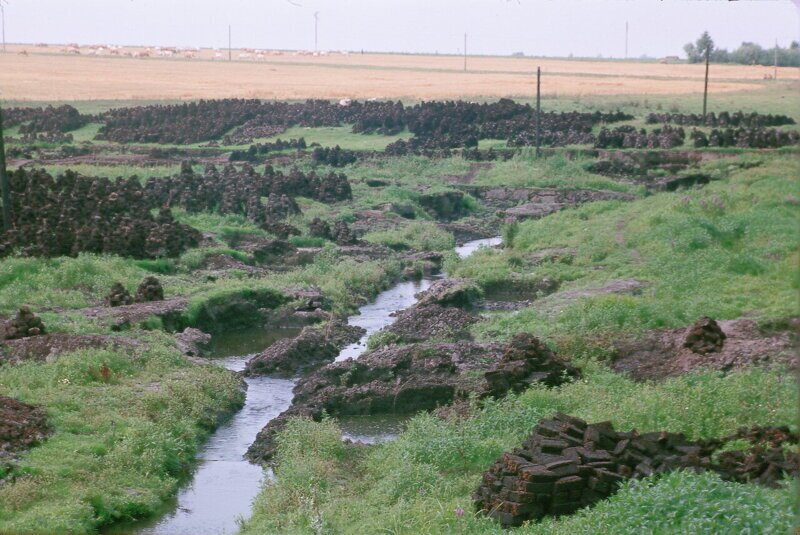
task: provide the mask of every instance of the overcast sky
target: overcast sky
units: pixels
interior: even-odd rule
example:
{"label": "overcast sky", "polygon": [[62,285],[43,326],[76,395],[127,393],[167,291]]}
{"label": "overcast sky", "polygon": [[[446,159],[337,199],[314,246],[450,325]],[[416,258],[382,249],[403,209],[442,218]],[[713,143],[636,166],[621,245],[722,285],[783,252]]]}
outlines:
{"label": "overcast sky", "polygon": [[233,25],[233,47],[293,49],[314,49],[314,12],[319,11],[319,49],[439,53],[456,53],[462,50],[464,32],[468,33],[468,52],[478,54],[509,54],[520,50],[527,55],[624,57],[625,45],[625,22],[629,23],[629,57],[683,55],[682,46],[708,29],[718,46],[731,48],[747,40],[771,47],[777,39],[782,46],[800,38],[800,0],[708,1],[594,0],[176,0],[5,0],[7,42],[89,43],[227,47],[227,25]]}

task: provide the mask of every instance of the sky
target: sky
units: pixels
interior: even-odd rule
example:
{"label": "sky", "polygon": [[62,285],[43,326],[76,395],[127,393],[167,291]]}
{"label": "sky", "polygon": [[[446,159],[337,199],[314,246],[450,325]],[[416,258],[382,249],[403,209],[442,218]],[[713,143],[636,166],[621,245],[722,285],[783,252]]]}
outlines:
{"label": "sky", "polygon": [[228,24],[232,27],[233,47],[314,50],[314,12],[318,12],[319,50],[335,50],[462,54],[464,33],[468,34],[467,51],[472,54],[505,55],[517,52],[538,56],[625,57],[625,26],[628,21],[628,57],[683,55],[683,45],[708,30],[718,47],[733,48],[748,40],[769,48],[777,41],[782,47],[800,38],[800,0],[761,0],[741,1],[707,0],[247,0],[0,0],[4,2],[6,38],[9,43],[65,43],[169,46],[227,47]]}

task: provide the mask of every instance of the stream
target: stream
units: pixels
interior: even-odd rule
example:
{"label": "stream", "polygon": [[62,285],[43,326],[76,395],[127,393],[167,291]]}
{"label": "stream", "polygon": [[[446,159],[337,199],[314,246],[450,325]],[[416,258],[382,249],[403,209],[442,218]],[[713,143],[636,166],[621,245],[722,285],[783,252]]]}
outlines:
{"label": "stream", "polygon": [[[252,501],[260,490],[264,479],[272,477],[272,471],[246,461],[244,454],[263,426],[291,405],[295,380],[257,376],[244,378],[248,386],[244,406],[214,432],[198,454],[197,465],[188,483],[183,487],[162,516],[136,523],[111,527],[106,533],[135,533],[143,535],[209,535],[232,534],[238,531],[237,519],[249,517]],[[359,308],[359,313],[348,318],[348,324],[361,326],[367,331],[359,341],[344,348],[334,360],[339,361],[360,356],[365,350],[369,336],[392,323],[396,312],[412,306],[416,301],[415,295],[431,286],[432,278],[415,281],[403,281],[379,294],[374,301]],[[217,363],[232,371],[241,371],[253,354],[259,352],[281,338],[296,336],[299,329],[266,330],[261,329],[225,333],[212,339],[212,356]],[[403,430],[406,417],[382,416],[343,418],[339,422],[344,438],[370,443],[390,440]],[[501,243],[500,237],[467,242],[455,249],[460,258],[467,257],[481,247],[490,247]]]}

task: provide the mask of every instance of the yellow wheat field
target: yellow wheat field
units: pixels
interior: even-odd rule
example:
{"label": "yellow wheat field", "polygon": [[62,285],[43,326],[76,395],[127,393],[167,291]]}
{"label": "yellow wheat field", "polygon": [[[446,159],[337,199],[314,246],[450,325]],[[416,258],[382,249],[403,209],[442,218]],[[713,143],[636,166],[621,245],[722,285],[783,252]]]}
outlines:
{"label": "yellow wheat field", "polygon": [[[464,72],[462,57],[377,54],[336,54],[317,56],[298,53],[254,53],[247,51],[233,51],[233,61],[227,61],[227,53],[208,50],[177,54],[171,58],[155,57],[137,58],[124,55],[141,54],[145,49],[127,49],[114,56],[89,56],[89,49],[81,49],[81,55],[60,53],[58,46],[40,47],[16,45],[0,56],[0,99],[19,101],[136,100],[188,99],[234,97],[281,99],[323,98],[400,98],[427,99],[531,96],[535,90],[533,73],[538,65],[543,69],[543,92],[545,96],[684,94],[702,92],[704,65],[521,58],[473,57],[468,58],[468,72]],[[763,86],[764,77],[772,74],[772,68],[756,66],[727,66],[712,66],[710,89],[714,93],[757,89]],[[800,80],[799,69],[780,68],[778,78]],[[221,54],[225,59],[213,59]]]}

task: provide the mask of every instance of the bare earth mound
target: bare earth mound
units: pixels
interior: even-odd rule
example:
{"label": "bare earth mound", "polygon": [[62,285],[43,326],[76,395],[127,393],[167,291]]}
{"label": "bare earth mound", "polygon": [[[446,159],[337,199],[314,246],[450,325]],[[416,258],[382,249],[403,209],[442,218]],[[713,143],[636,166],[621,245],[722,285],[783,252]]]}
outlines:
{"label": "bare earth mound", "polygon": [[741,319],[717,322],[726,336],[723,346],[719,351],[699,354],[684,346],[688,329],[673,329],[651,332],[641,339],[620,341],[615,344],[617,357],[611,365],[614,370],[628,373],[637,380],[656,380],[682,374],[698,368],[707,368],[725,371],[744,367],[751,364],[784,364],[796,368],[798,364],[792,332],[787,331],[771,333],[762,332],[754,321]]}

